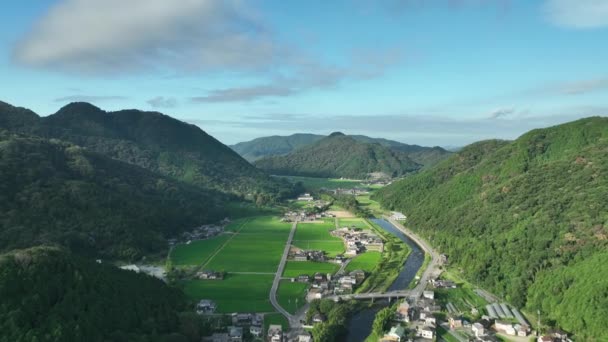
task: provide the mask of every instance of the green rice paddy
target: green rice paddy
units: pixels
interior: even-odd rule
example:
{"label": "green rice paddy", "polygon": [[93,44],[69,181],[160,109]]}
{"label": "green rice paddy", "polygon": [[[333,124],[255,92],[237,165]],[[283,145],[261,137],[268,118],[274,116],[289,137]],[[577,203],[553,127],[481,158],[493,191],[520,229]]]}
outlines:
{"label": "green rice paddy", "polygon": [[281,281],[278,289],[277,296],[279,303],[284,309],[293,314],[301,307],[306,303],[305,297],[308,288],[308,284],[304,283],[295,282],[287,281]]}
{"label": "green rice paddy", "polygon": [[346,267],[346,271],[348,272],[356,270],[362,270],[370,274],[379,263],[381,259],[381,253],[376,251],[367,251],[366,253],[360,254],[353,259]]}
{"label": "green rice paddy", "polygon": [[189,244],[176,245],[171,252],[170,258],[173,265],[176,266],[191,266],[200,265],[204,262],[219,248],[231,237],[225,234],[210,239],[194,241]]}

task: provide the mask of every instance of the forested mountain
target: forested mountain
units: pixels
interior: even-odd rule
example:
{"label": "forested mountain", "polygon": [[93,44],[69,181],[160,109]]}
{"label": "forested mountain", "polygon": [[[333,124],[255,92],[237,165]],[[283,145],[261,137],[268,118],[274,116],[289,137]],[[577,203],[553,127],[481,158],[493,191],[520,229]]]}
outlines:
{"label": "forested mountain", "polygon": [[272,174],[323,177],[341,177],[361,179],[366,179],[371,172],[382,172],[392,177],[400,176],[419,169],[420,165],[410,159],[406,154],[378,144],[363,143],[341,133],[334,133],[329,136],[307,146],[302,147],[286,155],[269,157],[255,161],[254,165]]}
{"label": "forested mountain", "polygon": [[186,185],[136,166],[112,159],[66,142],[33,137],[26,137],[0,131],[0,251],[51,243],[64,245],[81,254],[123,259],[132,259],[166,250],[166,237],[201,224],[216,221],[226,216],[222,206],[228,196],[214,191]]}
{"label": "forested mountain", "polygon": [[546,322],[556,322],[560,327],[575,333],[582,341],[608,340],[605,318],[608,313],[608,267],[602,266],[607,262],[608,236],[608,118],[593,117],[545,129],[534,130],[513,141],[485,141],[468,146],[434,167],[395,183],[379,191],[374,197],[386,206],[403,211],[408,217],[408,225],[430,240],[440,251],[449,255],[450,263],[463,270],[468,279],[489,289],[518,306],[524,306],[531,312],[541,309]]}
{"label": "forested mountain", "polygon": [[167,286],[160,280],[133,272],[121,270],[110,264],[98,264],[70,254],[61,249],[49,247],[39,247],[25,250],[18,250],[0,256],[0,342],[61,341],[167,341],[186,324],[185,315],[179,312],[189,309],[182,293]]}
{"label": "forested mountain", "polygon": [[296,149],[303,146],[309,145],[323,138],[323,135],[298,133],[288,136],[271,136],[258,138],[250,141],[238,143],[230,146],[231,148],[248,161],[252,162],[258,159],[268,156],[282,155],[287,154]]}
{"label": "forested mountain", "polygon": [[125,110],[114,112],[106,112],[88,103],[72,103],[62,108],[55,114],[42,118],[28,110],[11,106],[5,103],[0,103],[0,127],[10,131],[67,141],[115,159],[139,166],[186,183],[206,188],[243,195],[248,194],[262,194],[269,198],[277,198],[293,191],[288,184],[272,178],[253,167],[236,153],[194,125],[190,125],[157,112],[145,112],[137,110]]}
{"label": "forested mountain", "polygon": [[[289,136],[274,136],[258,138],[247,142],[243,142],[230,146],[234,150],[246,159],[252,162],[265,157],[284,155],[289,153],[299,148],[310,145],[326,137],[326,136],[310,134],[294,134]],[[430,166],[447,157],[451,153],[440,147],[426,147],[415,145],[410,145],[395,141],[381,138],[373,138],[362,135],[350,135],[355,141],[373,144],[376,143],[397,151],[403,152],[416,163],[426,166]]]}

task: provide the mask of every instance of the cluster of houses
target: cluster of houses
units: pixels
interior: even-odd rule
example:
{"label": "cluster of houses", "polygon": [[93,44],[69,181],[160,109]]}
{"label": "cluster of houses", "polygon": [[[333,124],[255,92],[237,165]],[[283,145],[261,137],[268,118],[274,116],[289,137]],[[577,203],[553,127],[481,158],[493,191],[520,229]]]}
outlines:
{"label": "cluster of houses", "polygon": [[360,230],[344,227],[331,231],[332,235],[343,239],[347,248],[345,255],[350,256],[355,256],[364,251],[376,251],[383,252],[384,246],[383,240],[378,236],[374,234],[371,230]]}
{"label": "cluster of houses", "polygon": [[380,341],[405,341],[406,330],[402,326],[403,322],[408,324],[413,335],[417,337],[417,340],[427,340],[431,341],[435,339],[437,322],[434,313],[439,311],[440,307],[434,303],[434,299],[424,297],[411,304],[408,300],[403,300],[396,309],[396,324],[392,326],[388,333]]}
{"label": "cluster of houses", "polygon": [[202,299],[197,303],[196,307],[196,311],[198,315],[212,314],[216,312],[217,306],[215,302],[209,299]]}
{"label": "cluster of houses", "polygon": [[192,241],[208,239],[216,236],[224,232],[224,226],[231,222],[227,217],[218,224],[209,224],[200,226],[195,228],[190,231],[182,233],[179,239],[173,238],[168,240],[169,246],[171,247],[177,244],[182,243],[190,244]]}
{"label": "cluster of houses", "polygon": [[326,217],[331,218],[335,217],[334,215],[329,213],[325,211],[318,213],[309,212],[305,210],[298,211],[290,211],[286,212],[281,220],[283,222],[292,222],[297,220],[303,222],[308,222],[315,221],[322,218]]}
{"label": "cluster of houses", "polygon": [[559,329],[551,329],[547,334],[539,336],[537,339],[537,342],[572,342],[572,339],[569,338],[567,333]]}
{"label": "cluster of houses", "polygon": [[297,200],[299,201],[303,201],[310,202],[314,201],[314,197],[309,193],[305,193],[298,196]]}
{"label": "cluster of houses", "polygon": [[345,189],[339,188],[337,189],[321,189],[333,194],[338,195],[352,195],[356,196],[361,195],[366,195],[370,193],[367,189],[359,188]]}
{"label": "cluster of houses", "polygon": [[219,272],[211,270],[204,270],[196,273],[196,278],[203,280],[223,280],[225,275],[225,273],[223,272]]}
{"label": "cluster of houses", "polygon": [[299,261],[303,262],[308,261],[321,262],[325,262],[327,259],[323,251],[311,250],[303,250],[292,247],[290,250],[289,258],[295,261]]}
{"label": "cluster of houses", "polygon": [[316,273],[312,278],[307,275],[301,275],[298,277],[293,279],[293,281],[304,282],[312,282],[311,287],[307,293],[307,300],[311,301],[315,299],[320,299],[327,296],[337,294],[335,295],[349,294],[353,293],[353,290],[364,281],[366,275],[364,271],[360,270],[355,270],[348,273],[340,274],[333,276],[330,274]]}

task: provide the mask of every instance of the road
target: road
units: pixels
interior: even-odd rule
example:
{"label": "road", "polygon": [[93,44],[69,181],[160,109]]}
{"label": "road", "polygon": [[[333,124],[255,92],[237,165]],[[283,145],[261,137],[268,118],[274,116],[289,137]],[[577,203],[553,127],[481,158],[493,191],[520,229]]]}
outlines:
{"label": "road", "polygon": [[288,312],[278,303],[277,298],[277,294],[278,288],[280,283],[287,259],[295,233],[297,226],[297,219],[293,224],[280,262],[272,285],[269,297],[272,305],[276,310],[287,318],[289,322],[291,327],[299,327],[300,322],[295,320],[293,316]]}

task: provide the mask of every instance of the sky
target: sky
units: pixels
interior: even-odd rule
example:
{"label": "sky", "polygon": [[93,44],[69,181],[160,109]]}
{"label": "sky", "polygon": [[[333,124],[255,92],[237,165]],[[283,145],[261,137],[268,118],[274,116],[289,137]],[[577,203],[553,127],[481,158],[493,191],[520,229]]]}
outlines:
{"label": "sky", "polygon": [[26,0],[5,2],[0,13],[0,100],[47,115],[74,101],[87,101],[109,111],[131,108],[158,111],[196,125],[228,145],[267,135],[286,135],[299,132],[326,134],[336,131],[387,138],[422,145],[459,146],[489,138],[513,139],[529,130],[596,115],[608,115],[608,0],[366,0],[336,1],[187,0]]}

